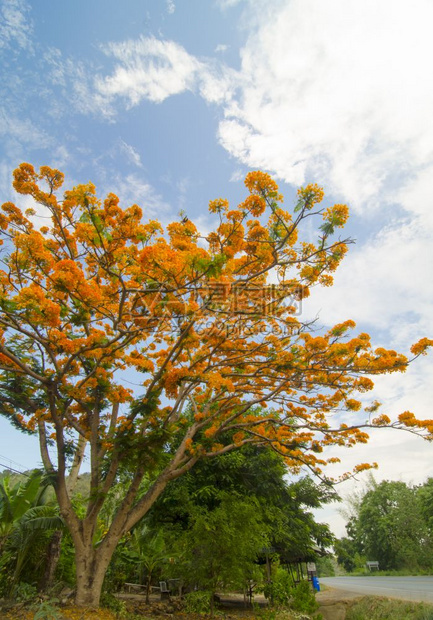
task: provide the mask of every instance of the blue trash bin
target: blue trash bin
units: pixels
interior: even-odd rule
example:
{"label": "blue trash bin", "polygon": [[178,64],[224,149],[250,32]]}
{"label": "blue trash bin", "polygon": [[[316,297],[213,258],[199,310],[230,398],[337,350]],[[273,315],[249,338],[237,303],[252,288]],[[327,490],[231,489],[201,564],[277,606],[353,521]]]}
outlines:
{"label": "blue trash bin", "polygon": [[314,576],[313,575],[312,580],[313,588],[318,592],[320,592],[320,586],[318,577]]}

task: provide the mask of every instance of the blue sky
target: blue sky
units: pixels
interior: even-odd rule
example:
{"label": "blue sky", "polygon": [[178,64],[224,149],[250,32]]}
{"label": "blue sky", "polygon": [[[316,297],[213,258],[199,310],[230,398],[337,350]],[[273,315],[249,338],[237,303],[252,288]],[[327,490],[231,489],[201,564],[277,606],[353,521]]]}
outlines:
{"label": "blue sky", "polygon": [[[205,231],[212,225],[207,213],[208,201],[221,195],[236,204],[244,194],[242,179],[248,170],[261,168],[276,176],[289,207],[299,184],[314,181],[324,186],[328,201],[349,203],[352,215],[346,231],[358,240],[338,272],[333,289],[317,290],[303,310],[306,316],[319,315],[323,325],[353,318],[360,329],[373,333],[376,344],[407,352],[411,343],[432,333],[433,211],[431,181],[433,174],[433,82],[431,74],[433,6],[430,0],[328,0],[128,0],[122,3],[106,0],[64,2],[13,0],[0,0],[0,189],[2,202],[15,198],[11,190],[11,171],[22,161],[59,167],[71,185],[92,180],[101,194],[115,190],[125,205],[139,203],[147,216],[169,221],[182,209]],[[358,462],[373,460],[381,464],[377,477],[418,482],[433,474],[432,446],[403,433],[375,432],[370,445],[341,453],[344,471]],[[424,357],[404,376],[379,378],[375,394],[391,417],[408,408],[421,417],[431,417],[433,361]],[[1,420],[0,463],[9,458],[28,468],[38,462],[37,443],[14,432]],[[341,531],[341,521],[329,510],[322,513]]]}

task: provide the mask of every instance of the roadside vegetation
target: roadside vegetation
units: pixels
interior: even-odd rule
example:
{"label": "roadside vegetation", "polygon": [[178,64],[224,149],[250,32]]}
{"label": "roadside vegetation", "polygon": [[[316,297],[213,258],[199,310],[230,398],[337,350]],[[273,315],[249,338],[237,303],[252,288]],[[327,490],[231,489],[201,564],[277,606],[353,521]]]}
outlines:
{"label": "roadside vegetation", "polygon": [[[347,519],[347,536],[336,541],[334,545],[337,560],[347,573],[359,575],[416,575],[431,574],[433,567],[433,479],[429,478],[422,485],[409,485],[400,481],[385,481],[378,483],[371,474],[364,489],[349,498],[347,508],[344,512]],[[366,561],[379,561],[379,570],[370,572],[366,566]]]}
{"label": "roadside vegetation", "polygon": [[393,600],[380,597],[363,597],[349,608],[346,616],[346,620],[433,620],[433,606],[422,603],[415,603],[404,601]]}

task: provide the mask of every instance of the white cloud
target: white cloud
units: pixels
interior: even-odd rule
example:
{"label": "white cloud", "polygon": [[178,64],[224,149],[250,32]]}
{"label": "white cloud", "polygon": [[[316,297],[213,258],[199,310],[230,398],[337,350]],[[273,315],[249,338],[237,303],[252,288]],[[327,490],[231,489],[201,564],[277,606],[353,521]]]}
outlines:
{"label": "white cloud", "polygon": [[33,30],[32,20],[30,19],[29,14],[31,9],[29,4],[24,0],[2,0],[0,6],[0,49],[4,48],[17,46],[28,51],[32,51],[32,44],[31,37]]}
{"label": "white cloud", "polygon": [[29,149],[48,147],[52,145],[52,139],[43,129],[39,128],[28,118],[23,119],[1,107],[0,108],[0,134],[9,157],[12,159],[22,157],[25,152]]}
{"label": "white cloud", "polygon": [[222,10],[230,9],[231,8],[235,6],[240,4],[240,3],[245,0],[217,0],[217,3]]}
{"label": "white cloud", "polygon": [[334,0],[331,4],[317,0],[292,0],[283,4],[278,0],[271,3],[275,10],[263,15],[260,24],[251,34],[242,52],[242,88],[234,106],[226,108],[226,119],[221,123],[219,135],[223,147],[250,167],[262,167],[275,171],[280,178],[297,185],[307,178],[326,179],[334,193],[348,197],[360,207],[368,201],[376,200],[379,191],[409,174],[433,154],[432,128],[429,115],[433,105],[433,83],[425,77],[429,72],[429,60],[433,54],[433,41],[429,33],[433,15],[433,5],[427,0],[417,0],[409,5],[402,0],[388,0],[378,3],[374,0]]}
{"label": "white cloud", "polygon": [[[223,65],[207,60],[201,60],[191,55],[180,45],[173,41],[142,37],[135,40],[129,40],[118,43],[110,43],[102,48],[106,55],[114,58],[116,63],[111,75],[106,76],[96,75],[90,95],[87,99],[89,107],[94,111],[101,107],[105,115],[112,115],[112,105],[117,98],[125,99],[129,108],[135,106],[145,99],[159,104],[169,97],[186,91],[197,92],[209,103],[226,104],[231,101],[236,72]],[[89,82],[83,74],[83,83]]]}
{"label": "white cloud", "polygon": [[54,152],[54,156],[52,166],[57,168],[63,170],[66,165],[70,160],[70,154],[67,148],[63,145],[59,145]]}
{"label": "white cloud", "polygon": [[215,48],[215,52],[218,53],[223,53],[228,50],[229,46],[225,44],[218,44]]}
{"label": "white cloud", "polygon": [[98,77],[96,81],[96,89],[104,97],[111,100],[116,97],[125,97],[131,106],[137,105],[143,98],[155,102],[161,102],[168,97],[193,88],[196,74],[200,67],[200,62],[192,56],[187,53],[183,47],[172,41],[163,41],[151,37],[117,43],[111,43],[103,48],[104,52],[118,61],[112,75],[104,78]]}
{"label": "white cloud", "polygon": [[379,233],[358,247],[351,247],[348,255],[338,269],[334,277],[335,285],[331,288],[315,288],[310,299],[304,301],[304,312],[314,314],[320,310],[320,320],[329,325],[350,318],[371,328],[388,329],[392,332],[400,319],[406,324],[415,322],[420,329],[430,329],[430,320],[433,313],[433,300],[429,284],[433,270],[433,261],[432,242],[433,228],[428,227],[422,218],[400,222],[396,222],[394,226],[386,227]]}
{"label": "white cloud", "polygon": [[42,55],[44,70],[44,79],[48,86],[52,88],[52,96],[47,99],[47,109],[53,117],[61,118],[71,106],[81,114],[93,114],[102,115],[107,120],[111,120],[114,114],[109,98],[102,95],[94,85],[96,70],[92,64],[83,62],[71,57],[65,57],[58,48],[49,47]]}
{"label": "white cloud", "polygon": [[[350,199],[351,205],[360,211],[377,209],[394,198],[386,190],[407,184],[433,156],[433,129],[429,119],[433,103],[433,83],[425,77],[433,50],[433,41],[429,32],[433,9],[429,0],[417,0],[409,6],[404,0],[364,0],[334,0],[331,4],[317,0],[271,0],[266,3],[244,2],[250,36],[241,51],[241,69],[238,73],[222,64],[196,58],[174,41],[143,38],[106,45],[102,50],[116,62],[110,75],[96,77],[92,97],[81,97],[91,109],[102,107],[107,115],[114,101],[121,97],[132,107],[145,99],[159,103],[172,95],[188,91],[198,92],[208,102],[221,105],[225,118],[220,122],[218,136],[223,147],[248,167],[263,167],[288,182],[299,186],[306,179],[325,180],[331,193]],[[219,3],[222,8],[238,3],[228,0]]]}
{"label": "white cloud", "polygon": [[46,64],[46,71],[45,75],[49,82],[55,85],[66,86],[66,82],[67,64],[64,59],[61,51],[57,48],[50,47],[43,55],[43,58]]}
{"label": "white cloud", "polygon": [[234,182],[237,183],[244,180],[246,174],[242,169],[238,168],[239,169],[234,170],[229,180],[230,182]]}
{"label": "white cloud", "polygon": [[122,151],[126,156],[130,163],[131,163],[138,167],[142,167],[141,157],[137,150],[131,145],[127,144],[124,140],[120,140],[120,146]]}
{"label": "white cloud", "polygon": [[169,14],[173,14],[175,12],[176,8],[175,2],[172,0],[166,0],[167,11]]}

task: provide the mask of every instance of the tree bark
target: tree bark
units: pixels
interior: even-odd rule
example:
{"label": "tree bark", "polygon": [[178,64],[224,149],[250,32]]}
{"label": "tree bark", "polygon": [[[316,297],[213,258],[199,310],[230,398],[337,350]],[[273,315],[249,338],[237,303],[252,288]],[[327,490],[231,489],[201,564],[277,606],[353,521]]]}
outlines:
{"label": "tree bark", "polygon": [[41,580],[39,586],[41,591],[45,591],[52,586],[61,551],[61,544],[63,533],[60,529],[54,532],[54,533],[49,544],[47,554],[47,563]]}
{"label": "tree bark", "polygon": [[150,570],[147,577],[146,592],[146,604],[149,604],[150,600],[150,593],[151,583],[152,573]]}
{"label": "tree bark", "polygon": [[87,442],[85,438],[80,435],[78,439],[78,444],[75,452],[73,461],[66,484],[70,497],[75,489],[84,455],[85,450]]}
{"label": "tree bark", "polygon": [[135,525],[148,511],[170,481],[189,471],[198,458],[193,456],[182,463],[187,435],[178,450],[172,461],[155,481],[141,499],[134,505],[144,473],[138,469],[123,500],[120,505],[107,533],[99,546],[95,548],[93,542],[100,507],[95,501],[95,510],[91,510],[84,519],[79,519],[74,511],[66,484],[64,467],[58,471],[55,489],[61,513],[73,540],[75,551],[76,579],[76,591],[75,602],[77,606],[86,607],[98,607],[105,575],[114,552],[121,537]]}
{"label": "tree bark", "polygon": [[76,587],[75,602],[78,607],[90,607],[95,608],[99,607],[100,598],[104,579],[113,551],[103,550],[106,552],[100,553],[99,550],[92,549],[87,554],[85,550],[76,552]]}

